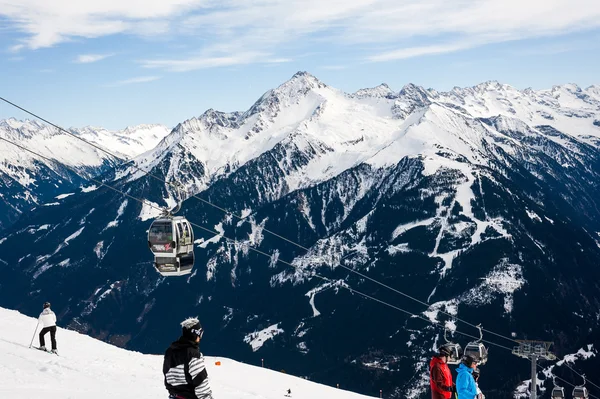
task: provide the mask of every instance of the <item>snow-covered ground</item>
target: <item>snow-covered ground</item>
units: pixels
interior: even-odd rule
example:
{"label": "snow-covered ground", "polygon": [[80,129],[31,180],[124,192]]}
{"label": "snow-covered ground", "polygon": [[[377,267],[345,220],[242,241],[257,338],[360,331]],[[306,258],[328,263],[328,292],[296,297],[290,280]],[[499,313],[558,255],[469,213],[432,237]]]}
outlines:
{"label": "snow-covered ground", "polygon": [[[0,398],[43,399],[128,399],[133,398],[164,399],[168,396],[163,384],[162,355],[148,355],[125,350],[70,330],[58,328],[57,337],[60,356],[50,355],[28,347],[36,325],[36,320],[12,310],[0,308]],[[293,398],[302,399],[359,399],[365,396],[315,383],[279,372],[238,362],[227,358],[207,357],[206,365],[215,399],[239,399],[243,398],[282,399],[289,388]],[[165,337],[165,349],[172,340],[178,337]],[[205,346],[211,346],[208,338]],[[34,345],[38,344],[36,337]],[[222,363],[217,367],[216,362]]]}

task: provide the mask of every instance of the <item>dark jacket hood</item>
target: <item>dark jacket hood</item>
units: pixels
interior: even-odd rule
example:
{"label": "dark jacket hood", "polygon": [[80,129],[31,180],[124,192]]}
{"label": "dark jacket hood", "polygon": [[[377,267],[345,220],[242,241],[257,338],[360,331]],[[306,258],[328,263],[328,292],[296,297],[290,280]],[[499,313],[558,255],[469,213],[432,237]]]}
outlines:
{"label": "dark jacket hood", "polygon": [[171,349],[180,349],[193,347],[194,348],[198,348],[199,344],[194,341],[182,336],[178,340],[173,342],[170,346]]}

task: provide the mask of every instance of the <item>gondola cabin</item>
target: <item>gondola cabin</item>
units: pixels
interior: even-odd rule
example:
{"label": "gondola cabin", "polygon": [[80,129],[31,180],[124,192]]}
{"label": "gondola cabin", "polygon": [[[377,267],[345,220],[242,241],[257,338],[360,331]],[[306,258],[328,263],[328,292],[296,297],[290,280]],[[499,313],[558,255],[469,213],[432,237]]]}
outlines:
{"label": "gondola cabin", "polygon": [[194,251],[193,244],[194,238],[191,224],[183,217],[177,216],[175,217],[162,217],[154,220],[148,232],[148,245],[154,256],[154,266],[159,273],[164,276],[178,276],[190,274],[194,264]]}
{"label": "gondola cabin", "polygon": [[555,386],[552,391],[551,396],[552,399],[564,399],[565,397],[564,388],[556,386]]}
{"label": "gondola cabin", "polygon": [[477,360],[479,365],[483,365],[487,362],[488,358],[488,350],[482,343],[478,342],[470,342],[465,348],[464,354],[465,356],[469,355]]}
{"label": "gondola cabin", "polygon": [[448,359],[447,363],[453,365],[457,365],[461,363],[462,356],[461,351],[462,349],[460,345],[455,343],[448,343],[443,346],[445,346],[450,350],[451,354],[448,358]]}
{"label": "gondola cabin", "polygon": [[587,399],[589,398],[589,394],[587,388],[583,386],[578,386],[574,388],[572,395],[573,399]]}

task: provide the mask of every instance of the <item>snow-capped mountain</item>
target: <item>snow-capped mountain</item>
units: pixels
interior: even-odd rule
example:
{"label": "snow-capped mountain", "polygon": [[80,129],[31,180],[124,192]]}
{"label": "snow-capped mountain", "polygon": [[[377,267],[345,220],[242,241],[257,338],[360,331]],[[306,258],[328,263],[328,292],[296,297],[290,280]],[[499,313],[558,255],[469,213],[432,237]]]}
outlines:
{"label": "snow-capped mountain", "polygon": [[34,155],[4,141],[0,141],[0,214],[0,230],[11,224],[22,213],[34,206],[53,202],[55,196],[77,190],[86,178],[100,175],[125,160],[153,148],[169,131],[166,127],[159,125],[142,125],[115,132],[111,132],[104,129],[87,127],[82,129],[70,129],[71,132],[108,150],[117,156],[111,156],[55,128],[40,122],[31,120],[21,121],[12,118],[0,121],[0,137],[16,142],[40,155]]}
{"label": "snow-capped mountain", "polygon": [[[0,240],[0,282],[0,304],[28,311],[51,296],[72,328],[135,350],[157,351],[166,325],[195,312],[218,333],[213,342],[222,354],[249,362],[264,358],[276,366],[330,385],[339,383],[364,393],[383,388],[392,398],[425,396],[428,358],[444,336],[438,325],[445,325],[464,346],[469,341],[458,333],[477,335],[475,328],[448,317],[447,313],[508,337],[554,340],[559,356],[599,343],[600,294],[596,282],[600,276],[600,107],[597,87],[558,86],[549,91],[519,90],[494,82],[443,93],[409,84],[397,92],[385,85],[348,94],[326,85],[310,74],[302,72],[265,94],[246,112],[224,113],[212,110],[181,123],[153,149],[134,158],[135,166],[118,167],[107,176],[119,189],[160,206],[174,206],[176,193],[140,169],[164,180],[181,182],[187,197],[195,194],[240,217],[228,214],[190,197],[180,212],[215,234],[197,229],[196,268],[188,278],[160,278],[151,267],[152,257],[146,246],[146,231],[157,210],[103,188],[62,198],[53,209],[39,208],[21,218]],[[528,376],[529,365],[502,348],[492,346],[485,366],[487,398],[505,398]],[[341,263],[429,304],[424,306],[337,267]],[[348,286],[437,323],[432,325],[344,290]],[[506,347],[514,344],[501,337],[485,335],[485,339]],[[592,370],[595,359],[581,367]],[[270,234],[268,229],[300,245]],[[248,250],[256,247],[269,258]],[[276,260],[293,263],[294,269]]]}
{"label": "snow-capped mountain", "polygon": [[[164,386],[162,370],[163,355],[151,355],[127,351],[69,330],[58,328],[57,339],[60,350],[59,356],[46,354],[29,347],[28,335],[36,325],[36,320],[14,311],[0,308],[0,318],[3,324],[0,333],[0,351],[3,355],[0,359],[0,392],[4,398],[15,397],[26,399],[58,399],[86,397],[92,399],[102,399],[108,396],[115,399],[126,399],[134,397],[153,399],[163,398],[168,395]],[[281,399],[290,389],[292,398],[301,399],[327,398],[336,399],[365,399],[369,397],[319,384],[286,374],[277,370],[246,364],[222,357],[206,356],[205,363],[214,397],[225,399],[253,398],[270,399]],[[177,338],[177,328],[172,328],[173,337],[163,337],[165,348]],[[211,353],[209,335],[202,343],[202,350]],[[36,337],[34,345],[39,345]]]}
{"label": "snow-capped mountain", "polygon": [[171,129],[163,125],[157,124],[142,124],[119,130],[113,131],[98,127],[71,128],[70,131],[89,141],[93,142],[108,150],[122,159],[130,159],[152,149],[166,136],[170,133]]}
{"label": "snow-capped mountain", "polygon": [[[19,121],[14,119],[0,120],[0,134],[5,138],[15,142],[59,163],[75,168],[85,177],[97,175],[102,168],[108,164],[114,165],[117,159],[108,155],[93,147],[66,134],[55,128],[36,121]],[[17,165],[27,170],[34,170],[36,162],[48,163],[48,161],[41,159],[6,142],[2,142],[2,149],[0,161],[4,167]],[[24,175],[18,178],[23,182],[32,178]]]}
{"label": "snow-capped mountain", "polygon": [[[181,171],[196,168],[185,182],[189,193],[202,191],[216,180],[233,172],[243,165],[271,151],[279,152],[281,168],[287,175],[282,190],[286,192],[325,181],[358,164],[365,163],[379,167],[394,164],[404,156],[425,155],[436,152],[439,145],[469,158],[473,162],[487,163],[485,158],[478,160],[474,157],[483,144],[481,137],[486,134],[484,126],[476,127],[468,144],[461,135],[472,127],[462,120],[461,132],[454,129],[456,114],[473,118],[500,118],[499,123],[509,124],[521,121],[523,126],[550,126],[577,140],[596,146],[600,144],[600,99],[597,87],[593,86],[584,91],[574,85],[555,87],[550,91],[519,90],[494,82],[489,82],[467,89],[455,89],[449,93],[440,93],[408,84],[397,94],[384,84],[349,95],[326,85],[308,73],[298,73],[283,85],[266,93],[246,113],[223,113],[210,109],[199,117],[183,122],[153,150],[136,158],[137,167],[149,171],[168,157],[173,157],[162,167],[169,178]],[[117,176],[137,178],[143,174],[136,168],[130,168]],[[426,126],[424,135],[417,129],[422,119],[429,120],[435,127]],[[281,164],[295,157],[303,160],[301,165]],[[561,141],[556,134],[552,140]]]}

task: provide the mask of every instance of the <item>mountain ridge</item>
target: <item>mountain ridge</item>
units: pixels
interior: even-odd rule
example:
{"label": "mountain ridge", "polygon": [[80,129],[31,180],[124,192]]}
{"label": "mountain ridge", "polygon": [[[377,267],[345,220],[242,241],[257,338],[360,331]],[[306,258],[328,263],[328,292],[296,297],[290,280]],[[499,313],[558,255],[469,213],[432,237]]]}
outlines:
{"label": "mountain ridge", "polygon": [[[426,361],[443,332],[419,319],[390,316],[389,312],[338,287],[345,284],[428,318],[453,331],[466,329],[438,310],[482,324],[501,334],[555,339],[558,352],[569,353],[598,341],[594,333],[600,308],[597,292],[600,227],[600,151],[594,139],[600,131],[594,123],[600,110],[590,98],[575,96],[576,88],[558,90],[559,100],[547,92],[528,94],[491,83],[481,96],[473,89],[443,94],[407,84],[396,96],[381,96],[381,85],[368,96],[342,93],[302,73],[261,97],[249,112],[223,113],[211,110],[181,123],[152,150],[133,159],[137,166],[167,181],[183,183],[186,196],[196,195],[240,216],[241,220],[192,198],[184,202],[181,214],[215,232],[196,231],[196,265],[191,277],[165,280],[153,272],[144,234],[154,213],[146,207],[103,188],[63,198],[50,210],[42,206],[23,216],[0,240],[0,250],[8,248],[0,274],[11,286],[0,284],[0,303],[27,310],[43,296],[53,296],[74,328],[130,348],[154,351],[160,332],[148,326],[200,311],[208,324],[220,329],[214,343],[229,355],[248,360],[263,356],[280,365],[292,363],[297,374],[306,375],[314,364],[323,365],[313,376],[331,384],[340,379],[360,391],[384,384],[391,397],[424,397],[427,384]],[[110,171],[102,178],[129,194],[163,206],[174,206],[177,197],[172,188],[127,165]],[[516,378],[502,367],[513,355],[494,350],[494,360],[485,365],[491,389],[490,398],[510,395],[518,384],[508,387],[503,381]],[[340,262],[428,303],[428,308],[407,303],[338,267]],[[249,344],[259,332],[273,335],[259,348]],[[527,376],[528,366],[518,363],[511,372]],[[301,248],[267,233],[266,229],[299,243]],[[270,259],[248,250],[249,245],[267,254]],[[330,280],[326,282],[312,278],[315,271]],[[278,258],[294,264],[296,270],[277,262]],[[355,337],[358,319],[361,339]]]}

